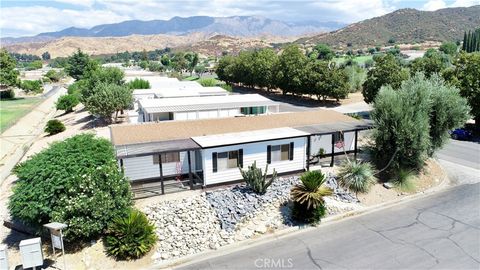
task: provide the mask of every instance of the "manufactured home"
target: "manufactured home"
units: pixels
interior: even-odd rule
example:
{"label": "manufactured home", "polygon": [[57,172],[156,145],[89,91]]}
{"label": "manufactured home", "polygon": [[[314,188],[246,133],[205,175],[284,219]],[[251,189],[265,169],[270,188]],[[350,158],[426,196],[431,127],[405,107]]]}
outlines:
{"label": "manufactured home", "polygon": [[220,87],[198,87],[197,86],[188,88],[182,87],[169,87],[150,89],[137,89],[133,90],[133,95],[135,102],[143,99],[168,98],[189,97],[215,96],[224,96],[229,94],[227,91]]}
{"label": "manufactured home", "polygon": [[226,118],[133,124],[115,125],[110,127],[112,142],[115,148],[119,166],[130,180],[135,194],[140,197],[166,193],[186,189],[216,185],[241,180],[240,168],[246,168],[254,162],[262,169],[267,165],[269,175],[274,170],[280,173],[290,173],[309,170],[311,158],[322,149],[326,150],[323,154],[331,156],[333,165],[334,156],[346,153],[356,153],[358,136],[359,131],[367,129],[369,124],[330,110],[319,110],[293,113],[281,113],[248,117]]}
{"label": "manufactured home", "polygon": [[177,120],[190,120],[242,116],[275,113],[279,112],[279,104],[258,94],[248,94],[244,95],[209,96],[195,97],[147,99],[138,100],[138,117],[137,122],[147,122]]}

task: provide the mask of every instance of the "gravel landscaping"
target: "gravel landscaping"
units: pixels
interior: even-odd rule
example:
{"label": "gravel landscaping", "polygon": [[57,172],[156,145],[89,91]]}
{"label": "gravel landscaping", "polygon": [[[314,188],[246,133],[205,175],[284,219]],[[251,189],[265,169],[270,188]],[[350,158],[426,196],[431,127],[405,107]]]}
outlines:
{"label": "gravel landscaping", "polygon": [[[201,252],[210,249],[216,249],[222,246],[247,239],[259,234],[263,234],[270,230],[283,229],[295,224],[290,218],[290,211],[289,200],[291,187],[300,182],[298,176],[278,178],[267,190],[266,194],[260,195],[255,193],[249,188],[243,184],[207,192],[187,198],[160,202],[147,206],[144,210],[148,217],[155,225],[159,240],[155,254],[153,258],[157,260],[167,260]],[[329,176],[326,184],[335,191],[334,196],[326,198],[328,214],[337,214],[355,209],[359,206],[355,197],[338,186],[334,178]]]}

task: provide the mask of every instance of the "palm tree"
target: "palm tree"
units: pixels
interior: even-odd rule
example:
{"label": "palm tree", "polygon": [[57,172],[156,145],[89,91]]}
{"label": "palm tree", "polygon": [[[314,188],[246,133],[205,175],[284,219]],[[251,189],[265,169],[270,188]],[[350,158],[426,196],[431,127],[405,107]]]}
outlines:
{"label": "palm tree", "polygon": [[326,180],[325,176],[322,172],[318,171],[310,171],[305,173],[300,177],[301,183],[294,186],[291,191],[291,197],[293,201],[305,206],[307,210],[314,209],[320,206],[324,206],[324,201],[323,197],[331,195],[334,192],[329,188],[324,185]]}

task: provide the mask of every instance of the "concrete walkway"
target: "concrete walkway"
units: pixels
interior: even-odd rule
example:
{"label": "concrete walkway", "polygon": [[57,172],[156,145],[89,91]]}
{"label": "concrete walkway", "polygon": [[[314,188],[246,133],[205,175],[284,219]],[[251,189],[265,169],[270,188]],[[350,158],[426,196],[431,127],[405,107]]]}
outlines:
{"label": "concrete walkway", "polygon": [[6,177],[7,178],[13,168],[22,157],[36,138],[43,133],[43,129],[47,121],[52,117],[55,112],[55,103],[59,96],[64,95],[67,91],[64,87],[56,86],[46,94],[45,93],[46,99],[41,104],[36,107],[29,113],[23,117],[15,124],[0,135],[0,185]]}

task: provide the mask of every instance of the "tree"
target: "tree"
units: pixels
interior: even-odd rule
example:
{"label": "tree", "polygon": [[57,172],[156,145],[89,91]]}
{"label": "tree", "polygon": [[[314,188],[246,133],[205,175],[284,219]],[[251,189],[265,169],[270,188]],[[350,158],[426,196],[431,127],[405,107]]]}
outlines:
{"label": "tree", "polygon": [[335,54],[329,46],[325,44],[320,44],[322,43],[318,44],[314,47],[313,51],[317,53],[317,59],[322,60],[326,60],[328,61],[334,58]]}
{"label": "tree", "polygon": [[275,68],[278,63],[278,57],[276,53],[271,49],[262,49],[254,52],[253,60],[254,62],[252,68],[252,72],[254,77],[253,79],[256,85],[261,88],[267,88],[267,91],[275,86]]}
{"label": "tree", "polygon": [[87,54],[83,53],[79,48],[76,53],[69,57],[67,61],[67,65],[65,69],[68,75],[77,80],[82,79],[85,73],[94,69],[99,65],[93,63],[97,63],[90,59],[90,58]]}
{"label": "tree", "polygon": [[86,103],[86,107],[88,111],[92,114],[97,115],[103,118],[108,122],[111,122],[112,118],[112,114],[115,113],[114,121],[117,121],[118,113],[132,106],[133,102],[132,90],[125,86],[115,84],[111,83],[102,82],[95,87],[92,95],[87,99]]}
{"label": "tree", "polygon": [[37,94],[43,92],[42,82],[39,80],[25,80],[20,83],[20,88],[21,88],[27,93],[32,93],[32,92]]}
{"label": "tree", "polygon": [[383,86],[375,100],[371,116],[374,121],[374,128],[373,137],[375,144],[373,151],[374,157],[380,168],[388,167],[388,171],[417,170],[422,168],[426,159],[430,155],[444,143],[448,131],[456,127],[463,125],[468,116],[468,106],[455,88],[447,85],[436,75],[427,78],[420,73],[405,81],[397,91],[390,86]]}
{"label": "tree", "polygon": [[290,45],[283,51],[279,58],[278,64],[277,75],[277,86],[282,89],[283,94],[291,93],[295,93],[301,88],[302,84],[302,80],[304,77],[304,70],[307,60],[305,56],[297,45]]}
{"label": "tree", "polygon": [[198,65],[194,68],[194,72],[200,77],[205,73],[206,69],[204,65]]}
{"label": "tree", "polygon": [[454,42],[443,42],[438,50],[448,55],[453,55],[457,53],[457,44]]}
{"label": "tree", "polygon": [[42,59],[45,60],[50,60],[51,56],[49,52],[47,51],[48,52],[44,52],[42,55]]}
{"label": "tree", "polygon": [[72,112],[74,107],[79,104],[78,96],[74,94],[68,94],[60,97],[59,98],[56,103],[56,109],[59,110],[64,110],[66,114],[67,113]]}
{"label": "tree", "polygon": [[18,78],[19,74],[18,70],[15,69],[17,64],[16,60],[3,48],[1,49],[0,50],[0,85],[9,88],[18,84]]}
{"label": "tree", "polygon": [[232,56],[226,55],[228,56],[225,56],[220,59],[216,68],[216,73],[219,79],[224,81],[228,83],[233,83],[234,81],[234,76],[233,72],[236,64],[236,58]]}
{"label": "tree", "polygon": [[149,89],[151,88],[150,84],[148,80],[146,80],[139,78],[135,78],[134,80],[130,81],[127,85],[129,89]]}
{"label": "tree", "polygon": [[43,61],[38,60],[30,62],[27,66],[26,69],[27,70],[34,70],[41,69],[43,65],[42,62]]}
{"label": "tree", "polygon": [[430,131],[431,147],[429,153],[431,155],[443,146],[449,137],[448,135],[448,131],[463,126],[469,117],[470,108],[466,99],[461,96],[459,91],[456,87],[446,84],[442,78],[435,74],[428,82],[431,96]]}
{"label": "tree", "polygon": [[436,73],[440,74],[442,72],[448,67],[449,63],[449,57],[445,53],[434,50],[432,51],[428,50],[423,57],[414,59],[410,64],[410,68],[411,76],[418,72],[422,72],[428,77],[429,77]]}
{"label": "tree", "polygon": [[330,97],[338,100],[347,96],[349,91],[348,78],[344,70],[336,67],[334,63],[330,63],[322,61],[310,61],[305,68],[305,71],[300,90],[304,94],[310,94],[316,96],[318,100]]}
{"label": "tree", "polygon": [[408,71],[402,69],[394,55],[388,54],[385,55],[379,56],[374,57],[375,65],[367,72],[367,78],[363,85],[362,93],[366,102],[369,103],[373,102],[378,92],[382,86],[389,85],[394,89],[400,88],[401,83],[409,77]]}
{"label": "tree", "polygon": [[471,109],[471,114],[475,119],[476,125],[480,127],[480,57],[480,52],[472,53],[466,53],[462,52],[453,62],[452,76],[446,79],[460,89],[460,94],[466,98]]}
{"label": "tree", "polygon": [[124,71],[116,67],[99,67],[97,68],[88,68],[87,75],[83,80],[86,83],[81,84],[81,88],[82,100],[84,103],[95,91],[95,87],[100,84],[103,83],[120,85],[124,85]]}
{"label": "tree", "polygon": [[170,62],[170,58],[167,54],[163,54],[165,55],[162,55],[161,60],[160,60],[163,66],[167,67],[170,66],[171,60]]}
{"label": "tree", "polygon": [[97,138],[92,134],[80,134],[60,142],[54,142],[46,149],[34,155],[26,161],[21,163],[14,168],[14,172],[18,178],[8,204],[11,216],[41,231],[44,224],[54,221],[68,224],[68,228],[63,231],[66,241],[77,244],[79,240],[87,240],[100,236],[114,218],[125,216],[131,204],[132,197],[128,180],[118,168],[112,144],[107,139]]}
{"label": "tree", "polygon": [[199,61],[199,58],[197,53],[191,53],[186,55],[187,58],[189,63],[188,64],[188,69],[190,73],[191,77],[192,76],[193,72]]}

